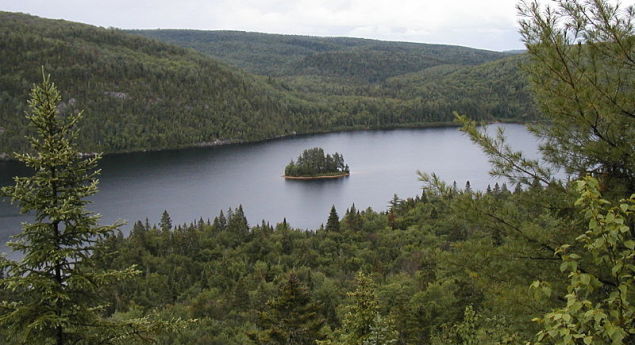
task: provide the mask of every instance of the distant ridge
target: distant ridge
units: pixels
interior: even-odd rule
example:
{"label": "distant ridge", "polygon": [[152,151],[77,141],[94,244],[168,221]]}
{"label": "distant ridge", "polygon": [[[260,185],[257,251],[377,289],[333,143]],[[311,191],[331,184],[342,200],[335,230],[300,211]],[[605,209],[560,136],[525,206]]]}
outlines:
{"label": "distant ridge", "polygon": [[348,38],[324,38],[233,32],[214,32],[179,30],[136,31],[132,34],[116,29],[107,29],[61,20],[45,19],[23,14],[0,12],[0,131],[0,159],[13,151],[24,152],[27,148],[25,136],[30,133],[23,117],[31,85],[40,80],[42,65],[63,93],[64,103],[60,105],[61,113],[85,109],[85,118],[81,124],[80,149],[85,152],[120,152],[169,149],[191,146],[203,146],[269,139],[289,135],[342,130],[446,125],[452,122],[454,110],[477,119],[523,121],[532,120],[534,112],[524,79],[517,67],[524,57],[462,47]]}
{"label": "distant ridge", "polygon": [[313,131],[319,127],[320,117],[329,111],[280,91],[255,77],[195,52],[113,29],[107,29],[61,20],[45,19],[23,14],[0,12],[0,99],[0,152],[26,151],[24,111],[31,85],[41,79],[41,65],[63,93],[62,111],[85,109],[85,118],[82,123],[81,150],[114,152],[163,149],[187,146],[265,139],[297,132]]}
{"label": "distant ridge", "polygon": [[[162,30],[135,30],[130,32],[195,50],[250,72],[279,80],[280,86],[310,100],[324,103],[340,112],[352,114],[351,118],[360,118],[354,114],[367,113],[375,116],[365,122],[368,127],[453,121],[453,111],[464,113],[476,119],[495,120],[530,121],[537,115],[525,78],[518,67],[526,56],[519,51],[500,52],[446,45],[383,41],[367,39],[339,37],[317,37],[232,31]],[[345,124],[353,121],[344,118]]]}
{"label": "distant ridge", "polygon": [[[328,73],[334,75],[338,68],[332,64],[343,62],[337,57],[348,58],[375,68],[379,67],[384,70],[379,75],[389,77],[404,73],[413,72],[438,64],[451,64],[474,65],[505,57],[505,53],[448,45],[384,41],[369,39],[341,37],[318,37],[294,35],[268,34],[252,32],[230,31],[170,30],[128,30],[128,32],[158,39],[165,42],[193,49],[222,60],[256,74],[276,76],[307,74],[321,67],[320,74]],[[350,71],[349,76],[363,80],[378,81],[371,75],[363,75],[371,71],[367,70]],[[384,66],[379,66],[380,61]]]}

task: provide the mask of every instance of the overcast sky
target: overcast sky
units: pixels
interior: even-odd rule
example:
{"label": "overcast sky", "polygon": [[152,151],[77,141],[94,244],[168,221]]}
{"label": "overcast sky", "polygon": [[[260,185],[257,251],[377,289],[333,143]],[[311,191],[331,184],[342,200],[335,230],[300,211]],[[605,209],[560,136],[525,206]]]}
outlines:
{"label": "overcast sky", "polygon": [[71,20],[99,26],[132,29],[176,28],[210,30],[234,30],[319,36],[342,36],[429,43],[442,43],[494,50],[523,49],[517,30],[515,0],[98,0],[0,0],[0,10],[33,14],[42,17]]}

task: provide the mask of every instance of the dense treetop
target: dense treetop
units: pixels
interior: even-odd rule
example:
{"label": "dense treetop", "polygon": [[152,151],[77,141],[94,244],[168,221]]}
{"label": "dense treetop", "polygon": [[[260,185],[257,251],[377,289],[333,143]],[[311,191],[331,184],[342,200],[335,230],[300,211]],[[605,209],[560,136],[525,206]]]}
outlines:
{"label": "dense treetop", "polygon": [[295,162],[292,160],[285,168],[285,177],[306,177],[331,176],[348,175],[350,171],[348,165],[344,163],[344,158],[340,153],[328,154],[325,155],[323,148],[314,147],[316,148],[306,149],[300,154]]}

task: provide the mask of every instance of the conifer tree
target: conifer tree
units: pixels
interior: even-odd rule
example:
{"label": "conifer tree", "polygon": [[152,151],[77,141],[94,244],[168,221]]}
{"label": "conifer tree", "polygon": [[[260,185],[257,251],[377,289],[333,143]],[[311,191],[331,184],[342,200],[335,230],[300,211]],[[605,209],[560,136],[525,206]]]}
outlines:
{"label": "conifer tree", "polygon": [[554,1],[552,6],[534,0],[524,1],[519,5],[521,33],[529,54],[530,62],[526,68],[538,106],[548,121],[532,127],[533,132],[542,137],[541,151],[545,160],[576,176],[595,175],[605,187],[616,193],[616,199],[628,196],[635,188],[635,156],[632,144],[635,140],[635,91],[632,86],[635,81],[635,28],[635,8],[631,6],[622,6],[619,1],[593,0]]}
{"label": "conifer tree", "polygon": [[246,235],[249,231],[249,227],[248,222],[244,213],[242,205],[238,205],[240,206],[233,212],[231,214],[228,218],[228,222],[227,226],[228,230],[236,234],[242,235]]}
{"label": "conifer tree", "polygon": [[103,318],[100,294],[107,285],[129,278],[137,273],[134,269],[103,271],[95,270],[93,256],[98,241],[112,236],[119,224],[106,226],[98,225],[99,216],[86,210],[87,198],[97,192],[98,172],[95,168],[100,155],[82,160],[75,144],[78,134],[77,125],[82,113],[60,115],[57,109],[62,97],[47,75],[32,89],[27,118],[35,130],[35,135],[29,139],[34,153],[16,154],[16,158],[35,171],[33,176],[15,178],[15,185],[2,188],[1,194],[20,206],[20,212],[32,214],[34,221],[24,224],[22,230],[8,246],[24,255],[20,261],[3,260],[2,269],[6,274],[0,283],[12,297],[0,302],[0,328],[7,331],[9,339],[19,344],[106,344],[116,342],[151,329],[153,325],[138,319],[126,322],[117,322]]}
{"label": "conifer tree", "polygon": [[357,286],[354,291],[347,294],[351,300],[350,304],[346,306],[345,313],[342,322],[342,328],[328,340],[318,343],[321,345],[389,345],[396,342],[397,335],[391,318],[382,316],[379,311],[379,300],[376,293],[376,286],[372,279],[364,273],[358,272],[356,279]]}
{"label": "conifer tree", "polygon": [[317,340],[322,339],[320,330],[325,321],[319,314],[317,306],[312,302],[310,293],[295,274],[291,273],[286,280],[280,285],[278,296],[268,301],[266,310],[260,313],[259,321],[260,331],[247,334],[256,344],[269,345],[277,344],[282,345],[313,345]]}
{"label": "conifer tree", "polygon": [[339,231],[340,227],[339,217],[336,210],[334,205],[333,205],[330,211],[330,213],[327,221],[326,228],[327,231]]}
{"label": "conifer tree", "polygon": [[161,217],[160,223],[160,227],[162,231],[166,232],[172,229],[172,222],[171,218],[168,213],[167,210],[164,210]]}
{"label": "conifer tree", "polygon": [[358,210],[356,208],[354,202],[348,210],[347,208],[347,210],[344,217],[344,221],[347,226],[349,230],[361,230],[362,220]]}
{"label": "conifer tree", "polygon": [[213,226],[216,231],[224,231],[226,228],[227,224],[227,220],[222,210],[221,209],[219,216],[215,217],[213,222]]}

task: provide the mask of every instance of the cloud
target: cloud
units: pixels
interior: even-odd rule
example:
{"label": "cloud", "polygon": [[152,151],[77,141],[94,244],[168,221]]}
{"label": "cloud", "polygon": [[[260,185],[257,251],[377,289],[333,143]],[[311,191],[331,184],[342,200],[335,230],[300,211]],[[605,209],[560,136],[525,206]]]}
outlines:
{"label": "cloud", "polygon": [[392,40],[455,44],[498,50],[505,49],[515,49],[521,47],[516,30],[516,13],[513,0],[449,0],[441,1],[419,0],[236,0],[134,0],[113,0],[107,1],[85,0],[48,1],[34,0],[0,0],[0,10],[25,12],[45,17],[60,18],[108,27],[135,28],[182,28],[212,30],[234,30],[326,36],[349,36]]}

